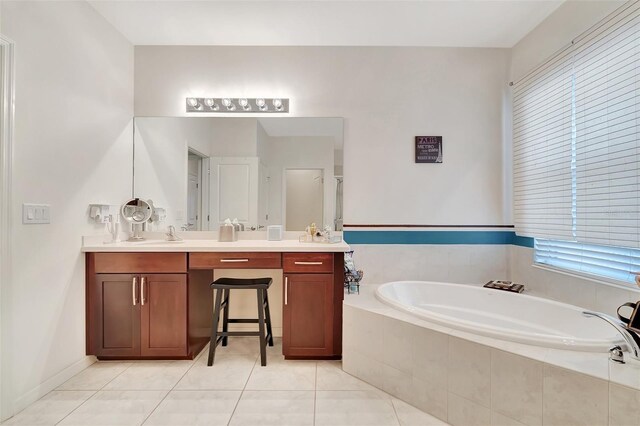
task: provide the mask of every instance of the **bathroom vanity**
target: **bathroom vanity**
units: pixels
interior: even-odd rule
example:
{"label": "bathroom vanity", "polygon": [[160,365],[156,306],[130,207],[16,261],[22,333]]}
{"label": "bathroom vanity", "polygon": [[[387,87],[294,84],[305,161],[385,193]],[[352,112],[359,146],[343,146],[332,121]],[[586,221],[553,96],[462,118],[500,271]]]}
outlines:
{"label": "bathroom vanity", "polygon": [[302,243],[291,240],[278,241],[242,240],[231,243],[222,243],[211,240],[192,240],[177,244],[160,241],[155,242],[103,244],[85,242],[83,250],[86,254],[86,353],[102,359],[193,359],[206,345],[210,336],[213,305],[213,296],[209,286],[216,270],[251,269],[283,270],[283,294],[275,295],[272,287],[269,292],[272,301],[276,295],[282,298],[283,316],[282,330],[283,352],[286,359],[340,359],[342,350],[343,253],[349,249],[347,244]]}
{"label": "bathroom vanity", "polygon": [[[298,237],[313,222],[334,232],[342,231],[342,176],[343,120],[339,118],[241,117],[135,117],[134,124],[132,199],[116,212],[109,205],[100,206],[101,216],[91,215],[98,224],[125,219],[119,229],[135,238],[144,229],[147,241],[104,244],[102,237],[84,239],[83,250],[86,254],[86,352],[101,359],[190,359],[200,352],[210,339],[213,305],[211,283],[214,279],[269,276],[274,280],[269,292],[274,335],[283,337],[283,351],[286,358],[339,358],[341,354],[343,279],[343,253],[350,248],[344,243],[300,243]],[[257,316],[255,293],[238,290],[231,298],[231,316],[239,318]],[[227,219],[237,220],[245,239],[227,243],[217,241],[220,227]],[[191,238],[178,244],[162,240],[168,227],[190,232]],[[288,237],[281,241],[267,241],[265,229],[271,225],[281,225]],[[237,331],[250,331],[252,324],[233,324]],[[146,213],[138,219],[133,217],[132,205]]]}

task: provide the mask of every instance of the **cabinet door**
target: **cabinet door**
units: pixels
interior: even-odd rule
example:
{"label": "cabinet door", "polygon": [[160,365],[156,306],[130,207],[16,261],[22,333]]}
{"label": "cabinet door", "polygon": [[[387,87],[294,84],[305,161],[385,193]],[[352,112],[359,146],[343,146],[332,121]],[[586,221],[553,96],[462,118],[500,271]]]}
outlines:
{"label": "cabinet door", "polygon": [[286,357],[305,357],[328,356],[333,355],[333,274],[286,274],[284,289],[283,352]]}
{"label": "cabinet door", "polygon": [[185,274],[143,274],[141,280],[140,300],[141,310],[141,356],[158,357],[186,356],[188,348],[187,339],[187,279]]}
{"label": "cabinet door", "polygon": [[134,357],[140,355],[140,307],[138,297],[140,281],[139,276],[130,274],[96,274],[92,284],[89,299],[89,311],[92,354],[97,356],[124,357]]}

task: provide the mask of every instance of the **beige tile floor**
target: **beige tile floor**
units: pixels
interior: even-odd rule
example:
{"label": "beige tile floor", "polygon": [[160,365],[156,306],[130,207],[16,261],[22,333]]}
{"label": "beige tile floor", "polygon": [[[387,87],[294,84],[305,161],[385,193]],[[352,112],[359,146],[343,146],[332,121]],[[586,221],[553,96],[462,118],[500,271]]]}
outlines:
{"label": "beige tile floor", "polygon": [[194,361],[97,362],[68,381],[3,424],[10,425],[165,425],[169,426],[188,425],[270,425],[387,426],[441,426],[446,424],[421,411],[342,371],[340,361],[284,361],[280,342],[268,350],[268,366],[260,367],[257,340],[252,338],[229,339],[229,347],[219,347],[214,367],[206,367],[206,349]]}

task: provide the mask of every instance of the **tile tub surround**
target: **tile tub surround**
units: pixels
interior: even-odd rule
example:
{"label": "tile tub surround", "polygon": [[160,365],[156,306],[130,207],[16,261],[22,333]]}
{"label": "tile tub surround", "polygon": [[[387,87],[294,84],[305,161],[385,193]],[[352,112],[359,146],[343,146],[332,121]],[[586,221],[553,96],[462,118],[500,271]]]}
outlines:
{"label": "tile tub surround", "polygon": [[490,280],[499,278],[508,279],[509,274],[508,267],[509,245],[427,244],[349,244],[354,251],[354,260],[357,268],[365,271],[365,283],[381,284],[389,281],[410,280],[420,280],[465,283],[485,283]]}
{"label": "tile tub surround", "polygon": [[626,365],[610,363],[607,353],[588,353],[545,348],[498,340],[463,332],[429,323],[381,303],[374,296],[375,285],[361,286],[361,295],[349,295],[345,297],[344,317],[343,370],[452,425],[590,425],[640,425],[640,364],[627,358]]}
{"label": "tile tub surround", "polygon": [[280,339],[276,339],[275,346],[268,348],[268,366],[260,367],[256,338],[230,338],[228,347],[220,348],[214,366],[206,367],[206,348],[194,361],[98,361],[3,424],[12,425],[150,425],[184,426],[203,425],[268,425],[387,426],[447,426],[444,422],[344,372],[339,361],[289,361],[283,359]]}

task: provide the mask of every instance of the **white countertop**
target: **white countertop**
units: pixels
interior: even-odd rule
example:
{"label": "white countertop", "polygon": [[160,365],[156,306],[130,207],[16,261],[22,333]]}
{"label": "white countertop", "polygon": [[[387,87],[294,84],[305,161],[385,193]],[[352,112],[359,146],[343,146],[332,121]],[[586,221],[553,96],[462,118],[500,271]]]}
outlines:
{"label": "white countertop", "polygon": [[83,237],[82,252],[344,252],[350,250],[350,246],[343,241],[339,243],[302,243],[296,240],[271,241],[254,239],[239,240],[234,242],[221,242],[211,239],[186,239],[180,242],[170,242],[160,239],[149,239],[139,242],[103,243],[101,238],[89,237]]}

